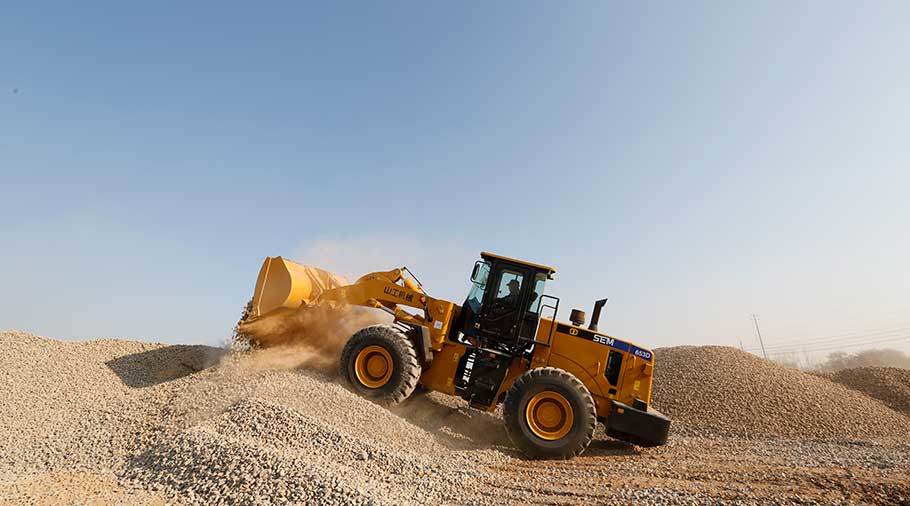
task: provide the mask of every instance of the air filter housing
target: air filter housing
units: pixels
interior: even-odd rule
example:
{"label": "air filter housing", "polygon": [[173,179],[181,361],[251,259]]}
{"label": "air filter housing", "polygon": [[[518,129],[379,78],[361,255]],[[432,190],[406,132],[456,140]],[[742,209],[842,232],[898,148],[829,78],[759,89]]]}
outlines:
{"label": "air filter housing", "polygon": [[570,313],[570,317],[569,318],[573,325],[578,326],[583,326],[586,319],[586,315],[584,311],[577,309],[572,309]]}

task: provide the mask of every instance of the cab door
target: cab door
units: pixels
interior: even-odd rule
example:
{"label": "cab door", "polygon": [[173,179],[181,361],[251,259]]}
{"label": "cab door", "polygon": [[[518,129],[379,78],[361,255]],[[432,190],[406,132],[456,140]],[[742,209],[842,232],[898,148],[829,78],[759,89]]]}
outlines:
{"label": "cab door", "polygon": [[527,299],[532,279],[531,273],[526,269],[506,264],[494,264],[482,311],[474,330],[482,337],[489,339],[501,341],[516,341],[519,326],[525,315],[527,307]]}
{"label": "cab door", "polygon": [[528,300],[524,307],[523,315],[518,332],[519,339],[524,341],[531,342],[535,341],[540,318],[540,313],[542,305],[542,299],[544,296],[545,283],[547,279],[547,274],[540,272],[533,272],[533,278],[529,278],[529,292]]}

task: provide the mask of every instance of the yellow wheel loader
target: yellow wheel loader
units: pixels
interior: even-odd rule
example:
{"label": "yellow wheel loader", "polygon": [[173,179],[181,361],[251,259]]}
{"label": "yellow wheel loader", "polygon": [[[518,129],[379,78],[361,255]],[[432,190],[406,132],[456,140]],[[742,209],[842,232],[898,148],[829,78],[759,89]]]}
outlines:
{"label": "yellow wheel loader", "polygon": [[[529,457],[565,459],[581,454],[590,443],[597,421],[604,423],[608,436],[641,445],[660,445],[666,443],[671,421],[650,406],[654,356],[653,351],[598,331],[597,326],[606,299],[596,301],[590,324],[586,328],[584,312],[572,309],[569,323],[556,321],[560,299],[544,293],[545,285],[556,273],[551,267],[484,252],[472,268],[470,292],[462,305],[431,297],[407,268],[370,273],[351,284],[319,269],[303,266],[279,257],[265,259],[247,315],[238,328],[241,336],[246,328],[271,315],[326,306],[337,307],[362,306],[384,310],[392,316],[393,324],[368,326],[350,336],[340,355],[340,376],[351,390],[382,405],[394,405],[408,398],[418,386],[466,399],[473,408],[492,411],[502,402],[506,431],[513,444]],[[263,346],[274,344],[266,341],[254,343]]]}

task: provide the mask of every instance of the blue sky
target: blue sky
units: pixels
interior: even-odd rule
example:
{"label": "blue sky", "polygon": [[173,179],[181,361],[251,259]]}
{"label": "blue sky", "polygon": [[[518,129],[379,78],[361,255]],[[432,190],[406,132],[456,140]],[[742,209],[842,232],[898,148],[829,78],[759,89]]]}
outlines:
{"label": "blue sky", "polygon": [[[280,254],[354,275],[407,263],[438,297],[463,300],[473,259],[484,249],[558,266],[558,278],[549,291],[563,298],[563,307],[589,307],[595,298],[611,298],[601,329],[651,345],[754,342],[750,314],[758,313],[770,343],[794,343],[851,332],[897,338],[910,335],[910,202],[910,64],[910,9],[905,2],[762,2],[749,5],[715,2],[332,3],[318,6],[291,2],[253,8],[221,2],[184,6],[34,2],[5,7],[0,24],[0,250],[0,328],[20,328],[61,338],[124,337],[173,342],[217,342],[227,335],[250,291],[263,256]],[[910,347],[908,338],[888,345]]]}

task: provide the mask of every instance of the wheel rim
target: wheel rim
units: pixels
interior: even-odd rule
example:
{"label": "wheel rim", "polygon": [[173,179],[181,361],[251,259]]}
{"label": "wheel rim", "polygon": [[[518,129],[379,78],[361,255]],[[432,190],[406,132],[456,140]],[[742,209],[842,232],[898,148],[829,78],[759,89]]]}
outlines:
{"label": "wheel rim", "polygon": [[526,420],[530,429],[534,434],[542,439],[550,441],[561,439],[569,433],[574,423],[574,412],[569,402],[562,394],[552,391],[544,391],[538,393],[531,398],[526,407]]}
{"label": "wheel rim", "polygon": [[356,377],[360,383],[369,388],[379,388],[385,385],[391,377],[393,370],[393,363],[391,355],[385,348],[377,345],[370,345],[361,350],[356,357],[354,369]]}

